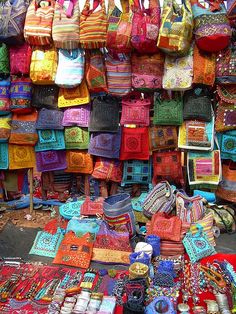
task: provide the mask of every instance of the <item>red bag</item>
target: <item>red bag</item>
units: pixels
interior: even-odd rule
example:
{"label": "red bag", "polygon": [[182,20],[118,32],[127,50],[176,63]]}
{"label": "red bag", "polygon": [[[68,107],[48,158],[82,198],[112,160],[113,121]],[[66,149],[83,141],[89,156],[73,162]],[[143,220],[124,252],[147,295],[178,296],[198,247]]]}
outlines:
{"label": "red bag", "polygon": [[159,0],[149,0],[149,8],[147,9],[144,8],[144,0],[134,0],[133,8],[134,14],[132,23],[131,42],[132,46],[139,52],[143,54],[154,53],[158,51],[157,44],[157,40],[159,32],[161,17],[160,19],[161,10]]}
{"label": "red bag", "polygon": [[122,162],[117,159],[113,159],[107,158],[98,157],[97,156],[92,175],[95,179],[109,181],[118,182],[119,184],[122,180],[122,176],[123,172],[122,173],[123,167],[123,162]]}
{"label": "red bag", "polygon": [[98,197],[97,199],[93,200],[90,199],[90,197],[86,197],[86,198],[84,202],[81,207],[80,212],[81,215],[89,216],[94,215],[101,214],[102,216],[103,212],[103,206],[104,198],[102,197]]}
{"label": "red bag", "polygon": [[32,50],[30,46],[26,43],[22,44],[24,45],[18,46],[11,46],[10,49],[10,73],[13,75],[21,74],[28,75],[30,71],[30,67]]}

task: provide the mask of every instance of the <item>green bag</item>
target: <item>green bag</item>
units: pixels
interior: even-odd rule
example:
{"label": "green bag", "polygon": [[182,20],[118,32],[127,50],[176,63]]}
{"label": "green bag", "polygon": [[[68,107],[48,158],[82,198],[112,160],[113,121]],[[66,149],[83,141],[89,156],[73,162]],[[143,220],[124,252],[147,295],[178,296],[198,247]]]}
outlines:
{"label": "green bag", "polygon": [[7,48],[6,44],[2,43],[0,43],[0,77],[5,78],[9,75],[10,71],[9,58],[8,48]]}
{"label": "green bag", "polygon": [[87,128],[81,128],[76,126],[74,127],[65,127],[65,145],[66,149],[88,149],[89,139],[89,133]]}
{"label": "green bag", "polygon": [[163,99],[159,96],[155,98],[154,107],[153,125],[181,125],[183,122],[183,102],[182,98],[179,94],[175,93],[176,97],[171,99]]}

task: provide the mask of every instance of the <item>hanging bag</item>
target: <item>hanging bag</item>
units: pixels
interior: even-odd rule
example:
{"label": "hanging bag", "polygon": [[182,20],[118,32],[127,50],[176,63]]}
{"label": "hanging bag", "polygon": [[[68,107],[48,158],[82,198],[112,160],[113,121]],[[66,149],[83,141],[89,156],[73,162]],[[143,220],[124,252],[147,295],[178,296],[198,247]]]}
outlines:
{"label": "hanging bag", "polygon": [[222,179],[219,184],[217,189],[216,194],[219,198],[235,203],[236,201],[236,187],[235,189],[236,183],[236,163],[229,160],[230,161],[225,161],[222,165]]}
{"label": "hanging bag", "polygon": [[42,108],[39,112],[38,119],[36,124],[36,128],[39,129],[43,130],[46,129],[50,129],[63,130],[64,128],[62,125],[63,113],[62,111],[56,110],[52,110],[44,108]]}
{"label": "hanging bag", "polygon": [[123,172],[122,185],[131,184],[149,184],[151,183],[152,175],[152,164],[150,161],[134,160],[127,160],[129,161],[124,161]]}
{"label": "hanging bag", "polygon": [[40,172],[48,171],[63,170],[67,168],[66,157],[66,152],[63,150],[48,150],[50,151],[45,151],[37,152],[36,155],[36,161],[37,171]]}
{"label": "hanging bag", "polygon": [[77,108],[66,109],[64,112],[62,123],[63,126],[73,126],[88,127],[90,118],[90,105],[82,105]]}
{"label": "hanging bag", "polygon": [[0,143],[7,142],[10,136],[11,130],[11,114],[8,115],[0,116]]}
{"label": "hanging bag", "polygon": [[7,79],[8,75],[9,77],[10,70],[9,57],[9,53],[7,45],[3,43],[0,43],[0,78],[3,79]]}
{"label": "hanging bag", "polygon": [[183,193],[179,192],[177,192],[176,197],[176,214],[182,221],[183,222],[187,222],[189,223],[196,222],[201,219],[202,219],[205,213],[205,209],[203,205],[203,200],[201,196],[199,195],[194,196],[190,197],[187,195]]}
{"label": "hanging bag", "polygon": [[176,148],[178,145],[177,128],[173,126],[151,126],[149,129],[149,143],[150,151],[163,150]]}
{"label": "hanging bag", "polygon": [[83,80],[80,85],[74,88],[60,88],[59,92],[58,101],[58,107],[60,108],[64,108],[88,104],[90,100],[90,95],[85,80]]}
{"label": "hanging bag", "polygon": [[11,75],[18,75],[20,74],[25,75],[29,75],[30,71],[30,67],[32,51],[31,47],[26,43],[22,44],[24,45],[18,46],[11,46],[10,49],[10,71]]}
{"label": "hanging bag", "polygon": [[89,139],[89,133],[87,128],[82,128],[75,126],[71,127],[65,127],[64,133],[65,139],[65,143],[66,149],[88,149]]}
{"label": "hanging bag", "polygon": [[10,109],[10,79],[5,80],[1,80],[0,78],[0,115],[3,115],[9,113]]}
{"label": "hanging bag", "polygon": [[59,88],[57,85],[44,85],[40,86],[38,85],[34,85],[33,88],[32,102],[32,106],[38,109],[46,108],[49,109],[56,109],[58,104],[58,100]]}
{"label": "hanging bag", "polygon": [[26,77],[20,77],[22,78],[17,77],[13,77],[11,78],[10,97],[11,101],[10,110],[18,114],[26,114],[31,112],[32,110],[31,104],[32,94],[32,84],[30,79]]}
{"label": "hanging bag", "polygon": [[99,157],[97,157],[94,165],[94,169],[92,174],[93,178],[100,180],[111,181],[120,183],[122,179],[123,167],[123,163],[117,159],[110,159]]}
{"label": "hanging bag", "polygon": [[64,171],[68,172],[77,173],[87,174],[91,174],[93,171],[93,159],[91,155],[86,151],[72,150],[67,150],[66,153],[67,169]]}
{"label": "hanging bag", "polygon": [[221,154],[221,159],[229,159],[235,162],[236,162],[236,130],[233,130],[229,131],[221,133],[217,133],[217,140],[218,138]]}
{"label": "hanging bag", "polygon": [[38,135],[38,141],[35,147],[35,150],[36,152],[49,150],[61,150],[65,149],[65,144],[64,135],[63,131],[59,130],[50,130],[47,129],[43,130],[39,130],[37,131]]}

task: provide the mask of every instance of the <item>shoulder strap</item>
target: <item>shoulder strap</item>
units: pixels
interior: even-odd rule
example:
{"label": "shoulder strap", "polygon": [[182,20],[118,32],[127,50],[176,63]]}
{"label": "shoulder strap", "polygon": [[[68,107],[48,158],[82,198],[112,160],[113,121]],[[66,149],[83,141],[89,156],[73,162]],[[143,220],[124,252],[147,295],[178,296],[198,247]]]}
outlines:
{"label": "shoulder strap", "polygon": [[[77,2],[77,0],[70,0],[68,9],[66,11],[66,16],[69,18],[71,18],[73,13],[73,10]],[[65,0],[58,0],[58,2],[62,7],[63,5]]]}

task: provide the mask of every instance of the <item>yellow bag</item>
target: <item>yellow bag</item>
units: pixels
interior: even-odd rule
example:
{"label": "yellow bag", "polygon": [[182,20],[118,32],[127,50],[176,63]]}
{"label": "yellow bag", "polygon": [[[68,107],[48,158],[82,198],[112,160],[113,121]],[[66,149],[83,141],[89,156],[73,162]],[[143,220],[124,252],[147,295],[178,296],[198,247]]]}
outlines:
{"label": "yellow bag", "polygon": [[83,80],[81,84],[78,86],[74,88],[60,88],[58,100],[58,106],[59,108],[63,108],[75,106],[82,105],[86,104],[90,102],[90,97],[88,89],[85,80]]}
{"label": "yellow bag", "polygon": [[8,116],[1,116],[0,119],[0,143],[5,142],[7,142],[10,136],[11,128],[11,115],[6,115]]}
{"label": "yellow bag", "polygon": [[57,50],[53,47],[45,49],[46,48],[40,47],[35,47],[33,51],[31,59],[30,72],[30,77],[33,83],[39,85],[43,85],[54,84],[56,74],[57,70],[58,57]]}
{"label": "yellow bag", "polygon": [[31,168],[35,167],[36,163],[34,147],[32,146],[21,145],[17,145],[9,144],[9,169],[12,170],[18,169]]}

